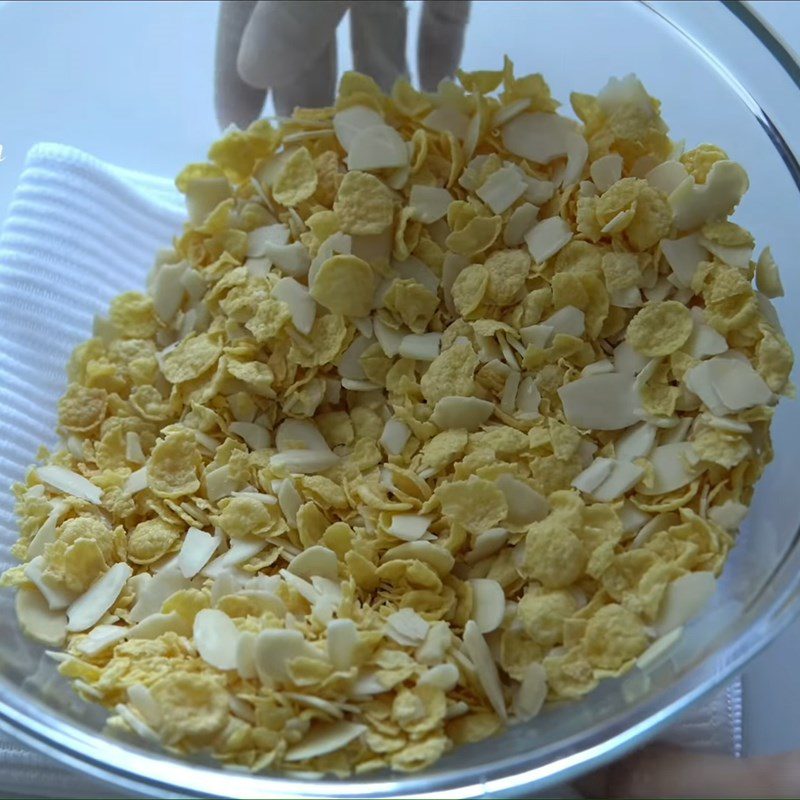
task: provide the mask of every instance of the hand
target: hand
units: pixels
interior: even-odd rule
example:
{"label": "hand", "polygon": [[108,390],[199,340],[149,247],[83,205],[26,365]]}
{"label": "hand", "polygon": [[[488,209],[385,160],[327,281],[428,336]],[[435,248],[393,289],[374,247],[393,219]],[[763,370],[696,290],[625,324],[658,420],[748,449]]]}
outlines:
{"label": "hand", "polygon": [[800,796],[800,750],[775,756],[738,759],[718,754],[704,754],[661,745],[653,745],[593,773],[577,782],[579,790],[587,797],[618,798],[747,798],[752,797],[775,798],[795,798]]}
{"label": "hand", "polygon": [[[243,128],[260,116],[268,91],[272,91],[276,112],[282,116],[289,115],[295,107],[329,106],[333,103],[337,70],[336,29],[346,11],[350,10],[351,42],[355,69],[372,76],[387,93],[397,77],[408,74],[406,59],[406,9],[403,0],[360,1],[268,0],[221,0],[217,33],[215,88],[215,103],[218,121],[223,128],[233,122]],[[418,71],[422,89],[433,91],[441,79],[452,76],[459,65],[469,13],[469,0],[425,0],[423,7],[418,46]]]}

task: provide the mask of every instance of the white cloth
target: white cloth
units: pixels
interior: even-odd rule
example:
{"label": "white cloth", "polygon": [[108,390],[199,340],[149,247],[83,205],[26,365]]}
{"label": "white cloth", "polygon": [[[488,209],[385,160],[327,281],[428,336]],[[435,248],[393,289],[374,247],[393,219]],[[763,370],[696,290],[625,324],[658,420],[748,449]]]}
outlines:
{"label": "white cloth", "polygon": [[[9,547],[16,537],[12,498],[6,487],[21,478],[41,443],[55,444],[56,402],[65,385],[64,367],[74,346],[91,336],[93,314],[104,314],[112,297],[126,290],[141,289],[157,250],[168,245],[185,217],[182,199],[169,180],[116,168],[71,147],[42,143],[31,149],[0,237],[0,469],[0,569],[12,565]],[[22,746],[0,732],[0,786],[5,796],[13,792],[38,796],[108,796],[114,791]],[[741,755],[741,688],[738,680],[670,730],[665,738],[680,745]],[[0,611],[10,611],[9,592],[3,592]],[[11,624],[8,613],[2,613],[0,627]],[[0,663],[4,643],[0,635]]]}

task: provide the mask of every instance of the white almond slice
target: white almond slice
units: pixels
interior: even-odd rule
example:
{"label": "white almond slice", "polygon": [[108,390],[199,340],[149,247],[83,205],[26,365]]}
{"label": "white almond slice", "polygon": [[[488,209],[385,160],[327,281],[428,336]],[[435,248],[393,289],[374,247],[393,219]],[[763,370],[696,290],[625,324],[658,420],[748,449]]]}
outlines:
{"label": "white almond slice", "polygon": [[491,123],[492,127],[496,128],[500,127],[514,118],[529,108],[532,102],[531,98],[523,98],[507,105],[501,107],[497,110],[492,118]]}
{"label": "white almond slice", "polygon": [[468,564],[473,564],[499,551],[509,539],[509,531],[503,528],[494,528],[483,532],[475,539],[475,543],[472,550],[466,555],[465,560]]}
{"label": "white almond slice", "polygon": [[182,636],[191,636],[191,624],[177,612],[151,614],[126,631],[126,638],[132,639],[153,640],[170,631]]}
{"label": "white almond slice", "polygon": [[556,158],[567,155],[569,146],[569,134],[575,134],[575,125],[567,119],[551,113],[536,112],[521,114],[503,126],[502,133],[503,144],[511,153],[539,164],[546,164]]}
{"label": "white almond slice", "polygon": [[537,324],[521,328],[519,332],[522,342],[528,346],[532,346],[538,349],[542,349],[546,347],[554,335],[555,330],[552,326],[543,324]]}
{"label": "white almond slice", "polygon": [[682,626],[698,614],[708,602],[715,591],[716,583],[713,573],[709,572],[692,572],[678,578],[669,584],[662,600],[657,617],[653,625],[658,635],[662,636],[677,628]]}
{"label": "white almond slice", "polygon": [[217,557],[201,570],[202,574],[210,578],[217,579],[220,574],[244,563],[263,550],[268,544],[265,540],[253,537],[233,540],[227,552]]}
{"label": "white almond slice", "polygon": [[99,578],[93,583],[89,589],[72,603],[67,610],[68,623],[67,630],[72,632],[86,630],[98,622],[113,605],[133,571],[127,563],[117,563],[112,566]]}
{"label": "white almond slice", "polygon": [[[144,587],[140,587],[136,594],[136,601],[130,612],[130,620],[136,624],[152,614],[159,612],[164,602],[176,592],[186,589],[191,588],[191,583],[179,572],[177,557],[154,575],[150,576]],[[139,580],[138,576],[133,580]]]}
{"label": "white almond slice", "polygon": [[335,453],[309,450],[288,450],[273,456],[270,460],[270,467],[275,470],[284,471],[290,474],[315,474],[325,472],[339,463],[339,458]]}
{"label": "white almond slice", "polygon": [[204,277],[195,269],[190,267],[181,275],[181,281],[185,288],[191,304],[195,304],[201,300],[207,291],[208,285]]}
{"label": "white almond slice", "polygon": [[380,440],[380,443],[387,453],[391,455],[399,455],[403,450],[411,435],[411,431],[405,423],[399,420],[393,418],[386,421]]}
{"label": "white almond slice", "polygon": [[440,281],[436,274],[425,264],[417,258],[412,256],[403,261],[392,261],[392,267],[400,278],[413,280],[419,283],[434,294],[438,291]]}
{"label": "white almond slice", "polygon": [[197,613],[194,620],[193,631],[194,644],[201,658],[211,666],[223,671],[236,669],[237,663],[236,654],[240,632],[231,618],[226,614],[216,609],[203,609]]}
{"label": "white almond slice", "polygon": [[309,270],[311,259],[307,248],[301,241],[286,245],[266,244],[264,255],[268,258],[287,275],[298,277],[305,276]]}
{"label": "white almond slice", "polygon": [[732,411],[737,412],[756,406],[770,403],[773,398],[771,390],[749,362],[737,359],[716,357],[707,362],[712,386],[723,404]]}
{"label": "white almond slice", "polygon": [[244,631],[240,633],[235,653],[236,669],[241,678],[247,680],[252,680],[258,677],[255,660],[256,635],[250,632]]}
{"label": "white almond slice", "polygon": [[160,320],[166,323],[171,322],[180,307],[184,295],[185,289],[181,279],[189,264],[185,261],[177,263],[165,263],[158,266],[153,276],[152,282],[149,286],[149,293],[153,299],[153,307]]}
{"label": "white almond slice", "polygon": [[310,288],[316,279],[317,274],[323,263],[335,254],[348,254],[352,253],[353,239],[350,235],[337,231],[326,238],[320,245],[316,255],[309,268],[307,278],[307,283]]}
{"label": "white almond slice", "polygon": [[539,407],[541,402],[541,393],[533,377],[529,375],[527,375],[521,379],[516,399],[516,404],[518,412],[517,416],[527,419],[534,419],[540,415]]}
{"label": "white almond slice", "polygon": [[725,217],[733,210],[749,187],[748,177],[744,169],[735,162],[724,160],[713,164],[704,184],[697,185],[692,176],[687,177],[669,196],[669,202],[672,207],[676,226],[679,231],[695,229],[707,222]]}
{"label": "white almond slice", "polygon": [[453,196],[447,189],[418,184],[411,187],[409,203],[413,210],[411,219],[421,222],[426,225],[437,221],[445,216],[449,206],[454,200]]}
{"label": "white almond slice", "polygon": [[684,377],[684,383],[687,389],[699,397],[701,401],[714,415],[721,416],[725,415],[729,410],[724,404],[712,383],[711,360],[699,363],[687,371]]}
{"label": "white almond slice", "polygon": [[[60,500],[53,500],[51,504],[51,510],[43,524],[40,527],[29,544],[26,555],[29,560],[42,555],[46,546],[55,540],[57,527],[62,517],[69,508],[68,502]],[[44,490],[43,486],[33,487]]]}
{"label": "white almond slice", "polygon": [[490,175],[476,192],[477,196],[486,203],[495,214],[501,214],[509,208],[527,189],[527,183],[524,179],[520,169],[515,166],[504,166]]}
{"label": "white almond slice", "polygon": [[469,582],[472,589],[472,604],[471,617],[475,622],[480,632],[484,634],[489,633],[497,629],[502,623],[505,611],[505,594],[502,587],[495,579],[470,579]]}
{"label": "white almond slice", "polygon": [[665,239],[660,242],[661,250],[680,286],[690,287],[695,273],[700,263],[708,259],[708,252],[700,243],[700,238],[696,233],[675,240]]}
{"label": "white almond slice", "polygon": [[470,432],[478,430],[482,424],[486,422],[495,410],[492,402],[473,397],[449,396],[441,398],[437,403],[430,420],[441,429],[464,429]]}
{"label": "white almond slice", "polygon": [[327,625],[327,651],[329,660],[337,670],[341,671],[349,669],[356,663],[359,641],[357,629],[355,623],[349,619],[338,619],[330,621]]}
{"label": "white almond slice", "polygon": [[537,223],[525,236],[525,241],[532,257],[537,265],[542,264],[564,247],[573,238],[573,233],[568,223],[560,217],[551,217]]}
{"label": "white almond slice", "polygon": [[126,460],[133,463],[145,464],[146,458],[142,449],[140,437],[135,431],[128,431],[126,434]]}
{"label": "white almond slice", "polygon": [[579,196],[588,197],[595,197],[599,195],[597,188],[593,182],[584,180],[579,183],[578,192]]}
{"label": "white almond slice", "polygon": [[508,508],[508,512],[506,517],[507,523],[514,526],[525,525],[544,519],[549,512],[549,505],[545,497],[521,480],[509,474],[502,474],[495,481],[496,486],[503,492]]}
{"label": "white almond slice", "polygon": [[232,190],[227,178],[220,177],[218,178],[200,178],[189,181],[185,198],[187,212],[190,220],[197,226],[202,225],[209,213],[223,201],[229,198]]}
{"label": "white almond slice", "polygon": [[441,334],[434,332],[422,334],[408,334],[401,340],[399,351],[399,355],[404,358],[428,362],[433,361],[440,354],[441,340]]}
{"label": "white almond slice", "polygon": [[561,333],[576,337],[581,337],[585,330],[585,316],[583,311],[573,306],[565,306],[552,314],[550,317],[543,321],[543,325],[553,329],[554,333]]}
{"label": "white almond slice", "polygon": [[163,716],[161,707],[156,700],[149,689],[144,684],[133,684],[127,688],[127,694],[129,702],[151,728],[158,728],[161,724],[163,720]]}
{"label": "white almond slice", "polygon": [[374,329],[372,317],[366,316],[367,317],[353,318],[352,321],[356,329],[363,336],[368,339],[374,339]]}
{"label": "white almond slice", "polygon": [[615,458],[620,461],[626,461],[631,462],[638,458],[647,456],[653,448],[658,430],[657,427],[646,422],[642,422],[624,433],[614,444],[615,452]]}
{"label": "white almond slice", "polygon": [[205,567],[221,543],[221,538],[220,534],[212,535],[195,527],[190,527],[185,535],[177,561],[178,567],[184,578],[191,579]]}
{"label": "white almond slice", "polygon": [[635,201],[632,206],[619,212],[607,223],[601,229],[601,233],[605,235],[613,235],[623,230],[629,225],[636,213],[636,206]]}
{"label": "white almond slice", "polygon": [[637,667],[642,670],[647,670],[659,662],[668,653],[681,637],[683,632],[683,627],[679,626],[668,633],[658,638],[637,658],[636,663]]}
{"label": "white almond slice", "polygon": [[392,521],[386,532],[391,535],[409,542],[419,540],[427,531],[433,517],[429,515],[420,515],[408,513],[400,513],[392,515]]}
{"label": "white almond slice", "polygon": [[562,187],[568,187],[578,182],[582,176],[589,152],[588,144],[582,135],[576,132],[570,132],[567,136],[567,141],[566,145],[567,151],[567,162],[561,182]]}
{"label": "white almond slice", "polygon": [[669,196],[687,177],[688,173],[683,164],[678,161],[672,160],[663,162],[646,173],[645,179],[651,186]]}
{"label": "white almond slice", "polygon": [[443,661],[453,641],[453,636],[448,623],[439,620],[431,625],[425,641],[415,652],[415,657],[418,662],[429,666],[440,663]]}
{"label": "white almond slice", "polygon": [[614,360],[615,370],[619,373],[632,376],[637,374],[648,364],[649,359],[635,351],[625,339],[614,350]]}
{"label": "white almond slice", "polygon": [[666,299],[671,295],[675,287],[666,276],[660,276],[652,287],[643,289],[643,294],[648,301],[653,303],[660,302]]}
{"label": "white almond slice", "polygon": [[761,253],[758,260],[756,270],[756,284],[759,291],[768,298],[784,297],[784,291],[778,267],[772,255],[769,247],[765,247]]}
{"label": "white almond slice", "polygon": [[654,114],[652,102],[641,82],[635,74],[631,73],[621,78],[611,77],[598,94],[597,98],[602,111],[609,116],[621,107],[633,106],[647,118],[652,118]]}
{"label": "white almond slice", "polygon": [[366,106],[356,105],[337,112],[333,117],[333,127],[337,138],[345,152],[349,152],[351,144],[360,133],[372,127],[385,125],[383,117],[374,110]]}
{"label": "white almond slice", "polygon": [[591,494],[601,486],[614,470],[614,459],[598,457],[587,468],[580,473],[572,480],[571,485],[575,488],[584,493]]}
{"label": "white almond slice", "polygon": [[295,658],[302,656],[309,658],[323,659],[322,653],[306,641],[302,633],[296,630],[272,629],[265,629],[259,633],[256,639],[254,651],[254,658],[257,673],[262,681],[267,684],[271,681],[285,681],[289,678],[286,670],[287,662]]}
{"label": "white almond slice", "polygon": [[312,451],[330,452],[330,448],[320,431],[312,421],[304,420],[286,419],[278,427],[276,433],[276,446],[279,452],[283,452],[298,449],[306,449]]}
{"label": "white almond slice", "polygon": [[780,333],[784,333],[776,308],[766,295],[760,292],[755,292],[757,303],[761,314],[767,323]]}
{"label": "white almond slice", "polygon": [[457,667],[453,664],[449,663],[443,663],[432,667],[422,674],[417,683],[418,686],[428,685],[433,686],[445,692],[450,692],[458,685],[460,674]]}
{"label": "white almond slice", "polygon": [[513,709],[515,716],[523,720],[531,719],[539,713],[545,701],[548,691],[546,671],[541,664],[534,662],[527,667],[516,693],[514,700]]}
{"label": "white almond slice", "polygon": [[344,704],[338,705],[318,697],[312,695],[308,695],[291,692],[283,692],[284,696],[300,704],[323,712],[336,719],[341,719],[345,713],[343,708],[349,708]]}
{"label": "white almond slice", "polygon": [[727,500],[719,506],[713,506],[708,513],[708,519],[725,530],[731,532],[737,531],[744,520],[748,512],[748,507],[736,501],[731,500]]}
{"label": "white almond slice", "polygon": [[281,511],[286,519],[292,527],[296,527],[297,514],[302,504],[302,499],[294,485],[293,481],[287,478],[281,481],[280,486],[277,492],[278,496],[278,501]]}
{"label": "white almond slice", "polygon": [[287,225],[280,223],[257,228],[251,231],[247,235],[248,246],[247,251],[247,256],[253,258],[261,258],[267,256],[267,250],[270,245],[284,246],[288,244],[290,236],[290,231]]}
{"label": "white almond slice", "polygon": [[79,498],[96,505],[100,504],[102,493],[100,488],[84,477],[66,468],[54,465],[47,465],[35,468],[35,473],[39,480],[56,491]]}
{"label": "white almond slice", "polygon": [[422,120],[422,124],[429,129],[441,132],[450,132],[458,139],[462,141],[465,139],[469,125],[470,119],[466,114],[453,108],[443,106],[433,110]]}
{"label": "white almond slice", "polygon": [[490,650],[475,621],[470,619],[465,625],[463,637],[464,646],[477,672],[479,681],[490,703],[497,714],[505,722],[507,715],[502,686],[496,666]]}
{"label": "white almond slice", "polygon": [[699,475],[702,469],[689,464],[688,460],[691,456],[693,451],[692,444],[685,442],[678,442],[657,447],[650,454],[649,459],[653,468],[653,487],[649,488],[643,485],[639,487],[639,493],[646,495],[656,495],[669,493],[687,485]]}
{"label": "white almond slice", "polygon": [[523,198],[538,207],[542,206],[552,198],[555,192],[555,184],[551,181],[541,180],[529,176],[525,176],[528,187]]}
{"label": "white almond slice", "polygon": [[321,576],[334,581],[338,579],[338,559],[336,553],[328,548],[320,545],[314,545],[303,551],[292,559],[288,567],[288,571],[294,574],[307,579],[313,576]]}
{"label": "white almond slice", "polygon": [[608,359],[602,359],[586,366],[581,372],[582,376],[597,374],[603,374],[615,371],[614,366]]}
{"label": "white almond slice", "polygon": [[539,211],[539,207],[529,202],[525,202],[513,211],[504,229],[503,236],[504,243],[509,247],[516,247],[522,244],[526,235],[537,221]]}
{"label": "white almond slice", "polygon": [[392,548],[385,552],[381,558],[381,564],[396,559],[412,559],[421,561],[432,567],[438,574],[443,575],[449,573],[455,563],[453,555],[446,549],[440,545],[425,541],[410,541]]}
{"label": "white almond slice", "polygon": [[593,182],[600,192],[604,192],[620,179],[622,175],[623,159],[621,155],[614,153],[600,157],[591,164],[590,171],[590,175]]}
{"label": "white almond slice", "polygon": [[348,169],[367,171],[383,169],[397,169],[407,165],[409,157],[405,142],[395,129],[387,125],[373,125],[357,133],[350,143],[347,160]]}
{"label": "white almond slice", "polygon": [[625,288],[614,290],[609,293],[610,301],[611,305],[623,308],[637,308],[643,305],[640,289],[634,286]]}
{"label": "white almond slice", "polygon": [[[129,628],[113,625],[98,625],[91,629],[87,635],[78,640],[75,646],[79,653],[91,659],[126,637],[129,631]],[[63,619],[64,630],[66,630],[66,617],[64,614]]]}
{"label": "white almond slice", "polygon": [[237,485],[231,475],[229,467],[227,464],[205,473],[205,478],[206,494],[209,501],[216,502],[224,497],[229,497]]}
{"label": "white almond slice", "polygon": [[625,501],[622,506],[617,512],[622,524],[623,532],[628,535],[636,534],[651,518],[652,516],[642,511],[629,501]]}
{"label": "white almond slice", "polygon": [[76,593],[60,586],[50,584],[43,574],[46,564],[44,556],[40,555],[35,557],[24,566],[24,574],[36,587],[47,602],[50,609],[56,611],[66,609],[76,600]]}
{"label": "white almond slice", "polygon": [[735,247],[724,246],[700,236],[699,243],[707,250],[724,263],[737,268],[745,270],[748,269],[753,253],[753,246]]}
{"label": "white almond slice", "polygon": [[723,417],[719,417],[709,414],[703,414],[702,419],[712,428],[729,432],[747,434],[752,433],[752,428],[747,422],[736,420],[732,418]]}
{"label": "white almond slice", "polygon": [[340,357],[337,367],[341,377],[353,380],[365,380],[366,376],[360,361],[361,355],[373,344],[366,336],[358,335]]}
{"label": "white almond slice", "polygon": [[638,409],[639,405],[632,376],[618,373],[609,373],[582,377],[559,388],[558,392],[568,422],[581,429],[616,430],[628,427],[639,421]]}
{"label": "white almond slice", "polygon": [[342,388],[349,391],[362,392],[371,392],[381,389],[380,385],[371,382],[367,380],[358,380],[346,378],[342,378]]}
{"label": "white almond slice", "polygon": [[633,549],[643,546],[652,536],[661,531],[666,530],[674,525],[677,525],[680,521],[677,514],[673,512],[669,512],[660,514],[652,518],[640,528],[630,546]]}
{"label": "white almond slice", "polygon": [[307,288],[291,277],[284,277],[278,281],[272,291],[272,297],[283,302],[288,306],[292,319],[292,323],[299,332],[307,335],[311,331],[316,315],[317,306],[315,301],[309,293]]}
{"label": "white almond slice", "polygon": [[500,406],[501,410],[508,414],[513,414],[516,407],[516,398],[521,379],[519,371],[513,368],[507,375],[500,401]]}
{"label": "white almond slice", "polygon": [[613,469],[600,486],[591,492],[592,497],[599,502],[611,502],[621,497],[638,483],[644,474],[644,470],[640,467],[629,462],[613,460]]}
{"label": "white almond slice", "polygon": [[249,422],[240,422],[236,421],[231,423],[228,427],[229,432],[241,437],[252,451],[259,451],[267,448],[270,444],[270,435],[268,430],[264,427],[255,423]]}
{"label": "white almond slice", "polygon": [[289,762],[302,761],[322,756],[340,750],[365,733],[369,729],[364,725],[340,720],[332,723],[315,723],[309,732],[299,744],[294,745],[287,750],[283,759]]}
{"label": "white almond slice", "polygon": [[410,608],[404,608],[386,617],[386,627],[385,632],[387,636],[402,645],[415,647],[421,645],[425,640],[430,624]]}
{"label": "white almond slice", "polygon": [[373,324],[375,337],[383,350],[387,357],[392,358],[398,355],[402,341],[405,337],[405,332],[391,327],[380,319],[376,317]]}
{"label": "white almond slice", "polygon": [[684,348],[689,355],[697,359],[701,359],[727,352],[729,348],[726,338],[704,322],[702,311],[694,315],[694,327],[691,335]]}
{"label": "white almond slice", "polygon": [[15,610],[22,632],[46,646],[59,647],[65,643],[67,628],[67,617],[63,610],[52,610],[43,596],[35,589],[24,586],[17,591],[15,599]]}

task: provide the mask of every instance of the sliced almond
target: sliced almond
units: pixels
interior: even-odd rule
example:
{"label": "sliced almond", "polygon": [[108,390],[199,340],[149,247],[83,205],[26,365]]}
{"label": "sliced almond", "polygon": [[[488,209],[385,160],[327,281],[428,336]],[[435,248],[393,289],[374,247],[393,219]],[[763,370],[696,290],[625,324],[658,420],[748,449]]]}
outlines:
{"label": "sliced almond", "polygon": [[418,646],[424,643],[430,624],[410,608],[403,608],[387,617],[385,634],[390,638],[404,646]]}
{"label": "sliced almond", "polygon": [[667,160],[655,167],[645,174],[645,180],[654,188],[668,195],[672,193],[686,178],[688,175],[686,168],[679,161],[673,160]]}
{"label": "sliced almond", "polygon": [[260,451],[270,446],[270,435],[268,430],[261,425],[251,422],[242,422],[236,421],[229,424],[228,428],[229,432],[241,437],[252,451]]}
{"label": "sliced almond", "polygon": [[505,721],[507,717],[505,701],[502,686],[496,666],[490,650],[475,620],[469,620],[465,625],[463,637],[464,646],[477,672],[479,681],[485,692],[488,700],[499,717]]}
{"label": "sliced almond", "polygon": [[228,551],[214,559],[201,570],[202,575],[215,579],[222,573],[247,561],[266,547],[268,543],[264,539],[252,537],[233,540]]}
{"label": "sliced almond", "polygon": [[691,230],[699,227],[708,221],[723,218],[733,210],[749,187],[748,175],[740,165],[732,161],[722,160],[713,164],[704,184],[697,185],[693,177],[689,176],[668,196],[673,210],[675,223],[679,231]]}
{"label": "sliced almond", "polygon": [[469,564],[475,563],[499,551],[509,539],[509,531],[503,528],[494,528],[483,532],[476,537],[473,548],[465,557],[465,561]]}
{"label": "sliced almond", "polygon": [[496,630],[502,623],[506,606],[505,594],[502,587],[495,579],[470,579],[469,583],[472,588],[472,604],[471,617],[477,625],[480,632],[484,634]]}
{"label": "sliced almond", "polygon": [[221,536],[208,533],[191,526],[185,536],[178,557],[178,566],[182,575],[189,580],[202,570],[211,558],[221,543]]}
{"label": "sliced almond", "polygon": [[111,567],[93,583],[89,589],[70,605],[67,611],[68,624],[67,631],[82,631],[91,627],[102,618],[113,605],[133,571],[129,564],[120,562]]}
{"label": "sliced almond", "polygon": [[450,692],[457,686],[460,676],[458,669],[455,665],[448,663],[444,663],[432,667],[422,674],[417,682],[417,686],[430,685],[440,689],[445,692]]}
{"label": "sliced almond", "polygon": [[386,421],[380,440],[380,443],[389,455],[399,455],[403,450],[411,435],[411,431],[405,423],[399,420],[393,418]]}
{"label": "sliced almond", "polygon": [[364,725],[340,720],[332,723],[315,723],[301,742],[289,748],[284,755],[284,759],[289,762],[302,761],[322,756],[341,749],[362,735],[369,729]]}
{"label": "sliced almond", "polygon": [[611,154],[600,157],[591,164],[590,171],[590,175],[593,182],[600,192],[604,192],[620,179],[622,175],[623,161],[622,156],[616,153]]}
{"label": "sliced almond", "polygon": [[572,230],[567,222],[560,217],[551,217],[539,222],[525,234],[525,242],[536,265],[542,264],[564,247],[573,237]]}
{"label": "sliced almond", "polygon": [[580,429],[615,430],[625,428],[639,421],[638,411],[639,403],[634,387],[634,381],[631,375],[615,373],[606,373],[579,378],[558,389],[567,421]]}
{"label": "sliced almond", "polygon": [[370,126],[358,132],[350,141],[347,160],[348,169],[367,171],[383,169],[396,169],[408,165],[408,151],[404,141],[394,128],[384,124]]}
{"label": "sliced almond", "polygon": [[278,681],[285,681],[289,678],[286,669],[287,662],[300,656],[319,659],[323,658],[321,652],[307,641],[301,632],[296,630],[272,629],[265,629],[258,634],[255,645],[254,658],[257,672],[262,681],[266,683],[273,680]]}
{"label": "sliced almond", "polygon": [[534,662],[527,667],[514,698],[513,710],[516,716],[523,720],[535,717],[541,709],[545,701],[548,689],[546,671],[540,663]]}
{"label": "sliced almond", "polygon": [[443,106],[433,110],[422,120],[422,124],[429,129],[440,132],[450,132],[458,139],[462,141],[465,139],[469,125],[470,119],[466,114],[453,108]]}
{"label": "sliced almond", "polygon": [[376,317],[374,321],[374,329],[375,337],[383,350],[386,356],[392,358],[399,354],[401,344],[405,336],[406,330],[392,328],[380,319]]}
{"label": "sliced almond", "polygon": [[759,291],[768,298],[775,298],[784,296],[784,289],[782,284],[778,267],[771,253],[770,247],[765,247],[758,259],[756,271],[756,284]]}
{"label": "sliced almond", "polygon": [[291,277],[284,277],[278,281],[272,291],[272,296],[288,305],[292,320],[292,324],[300,333],[307,334],[311,332],[316,315],[317,304],[310,294],[307,288]]}
{"label": "sliced almond", "polygon": [[658,638],[637,658],[636,663],[637,667],[642,670],[647,670],[662,659],[681,637],[683,632],[683,626],[672,629],[669,633]]}
{"label": "sliced almond", "polygon": [[576,337],[581,337],[585,330],[585,316],[583,311],[573,306],[564,306],[542,322],[542,326],[548,327],[552,328],[554,333],[561,333]]}
{"label": "sliced almond", "polygon": [[409,205],[413,208],[412,219],[419,221],[426,225],[435,222],[445,216],[449,206],[454,199],[450,192],[443,188],[418,184],[411,187],[409,199]]}
{"label": "sliced almond", "polygon": [[597,490],[611,474],[614,468],[614,460],[609,458],[604,458],[600,457],[595,459],[587,468],[580,473],[572,480],[571,485],[580,491],[585,493],[590,494]]}
{"label": "sliced almond", "polygon": [[515,247],[521,245],[525,236],[534,225],[538,217],[539,207],[528,202],[525,202],[513,211],[503,231],[503,240],[507,247]]}
{"label": "sliced almond", "polygon": [[36,587],[46,601],[51,610],[56,611],[65,609],[72,604],[76,598],[76,593],[60,586],[51,584],[43,574],[46,564],[44,556],[37,556],[25,565],[24,574]]}
{"label": "sliced almond", "polygon": [[611,502],[618,499],[635,486],[644,474],[644,469],[627,461],[620,461],[613,459],[611,472],[598,487],[591,492],[592,497],[599,502]]}
{"label": "sliced almond", "polygon": [[716,588],[716,581],[712,572],[692,572],[678,578],[669,584],[662,600],[657,617],[653,626],[659,636],[663,636],[673,630],[682,626],[698,614],[709,601]]}
{"label": "sliced almond", "polygon": [[148,688],[142,684],[133,684],[127,688],[127,695],[131,704],[144,720],[151,728],[158,728],[161,724],[163,720],[163,716],[161,708]]}
{"label": "sliced almond", "polygon": [[280,484],[278,491],[278,501],[282,513],[291,526],[296,526],[297,513],[302,505],[302,499],[290,478],[285,478]]}
{"label": "sliced almond", "polygon": [[493,403],[473,397],[449,396],[439,399],[430,420],[441,429],[464,429],[470,432],[477,430],[483,423],[487,421],[494,411]]}
{"label": "sliced almond", "polygon": [[134,639],[153,640],[169,632],[174,632],[181,636],[191,636],[191,624],[177,612],[155,613],[151,614],[126,631],[125,638]]}
{"label": "sliced almond", "polygon": [[356,663],[357,648],[359,643],[357,629],[354,622],[349,619],[339,619],[330,621],[327,625],[327,650],[329,659],[337,670],[347,670]]}
{"label": "sliced almond", "polygon": [[355,105],[337,112],[333,117],[333,127],[337,138],[343,149],[348,152],[353,141],[360,133],[372,127],[385,125],[383,117],[370,107]]}
{"label": "sliced almond", "polygon": [[647,456],[654,446],[658,429],[653,425],[643,422],[627,431],[614,442],[615,458],[621,461],[633,461],[638,458]]}
{"label": "sliced almond", "polygon": [[748,507],[741,503],[732,500],[728,500],[718,506],[713,506],[708,513],[708,519],[712,522],[725,530],[732,532],[737,531],[746,516],[748,511]]}
{"label": "sliced almond", "polygon": [[653,486],[649,488],[643,485],[639,486],[638,491],[645,495],[656,495],[669,493],[690,483],[702,472],[701,468],[691,465],[688,460],[691,456],[693,448],[689,442],[678,442],[657,447],[648,455],[653,468]]}
{"label": "sliced almond", "polygon": [[290,231],[287,225],[280,223],[255,228],[247,234],[247,256],[253,258],[261,258],[266,256],[269,245],[276,245],[283,246],[288,244],[290,236]]}
{"label": "sliced almond", "polygon": [[240,631],[228,615],[216,609],[201,609],[194,618],[193,633],[194,643],[201,658],[211,666],[224,671],[236,669],[237,663],[236,656]]}
{"label": "sliced almond", "polygon": [[381,558],[382,563],[395,559],[412,559],[421,561],[429,565],[440,575],[447,575],[454,566],[454,558],[450,552],[442,546],[426,541],[412,541],[394,547],[385,552]]}
{"label": "sliced almond", "polygon": [[513,154],[540,164],[545,164],[559,157],[567,155],[569,143],[568,136],[575,133],[575,125],[568,120],[555,114],[536,112],[521,114],[506,124],[502,130],[503,145]]}
{"label": "sliced almond", "polygon": [[309,579],[313,576],[319,576],[338,581],[338,559],[336,553],[328,548],[320,545],[313,545],[295,556],[289,564],[288,571],[301,577]]}
{"label": "sliced almond", "polygon": [[700,235],[698,242],[707,250],[724,263],[740,269],[748,269],[753,253],[753,246],[730,247],[719,244]]}
{"label": "sliced almond", "polygon": [[508,508],[506,519],[508,524],[516,526],[529,524],[542,519],[549,513],[549,505],[545,497],[521,480],[509,474],[503,474],[498,477],[495,482],[497,486],[504,494]]}
{"label": "sliced almond", "polygon": [[527,189],[527,184],[520,169],[512,164],[501,168],[490,175],[486,180],[476,191],[479,198],[484,201],[495,214],[501,214],[509,208]]}
{"label": "sliced almond", "polygon": [[433,361],[440,354],[441,340],[441,334],[432,332],[423,334],[408,334],[402,339],[399,349],[399,353],[400,357],[427,362]]}
{"label": "sliced almond", "polygon": [[39,480],[53,489],[59,492],[77,497],[99,506],[102,496],[102,490],[86,478],[68,469],[55,465],[46,465],[35,468],[35,473]]}
{"label": "sliced almond", "polygon": [[325,452],[330,450],[326,441],[314,423],[308,420],[285,419],[278,427],[276,433],[276,446],[279,452],[300,449]]}
{"label": "sliced almond", "polygon": [[540,391],[532,376],[528,375],[522,378],[520,382],[516,397],[516,405],[518,412],[517,416],[530,420],[540,416],[539,408],[541,401],[541,396]]}
{"label": "sliced almond", "polygon": [[397,538],[409,541],[415,541],[420,539],[427,531],[433,517],[429,515],[421,515],[409,513],[399,513],[392,516],[391,524],[387,529],[387,533]]}

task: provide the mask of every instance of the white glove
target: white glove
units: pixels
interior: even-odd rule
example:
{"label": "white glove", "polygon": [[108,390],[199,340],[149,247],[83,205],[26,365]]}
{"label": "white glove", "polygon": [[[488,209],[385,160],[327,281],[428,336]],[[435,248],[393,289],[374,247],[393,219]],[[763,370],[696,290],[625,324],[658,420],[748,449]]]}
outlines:
{"label": "white glove", "polygon": [[[282,116],[289,115],[296,106],[311,107],[332,105],[337,72],[336,28],[346,12],[350,10],[351,44],[355,69],[372,76],[384,91],[389,91],[397,77],[408,74],[405,52],[407,11],[403,0],[354,1],[330,0],[221,0],[218,24],[216,53],[215,102],[218,121],[223,128],[233,122],[243,128],[260,116],[268,91],[272,91],[276,112]],[[418,71],[421,87],[432,92],[442,78],[453,76],[460,60],[469,13],[470,0],[425,0],[420,24],[418,47]]]}

